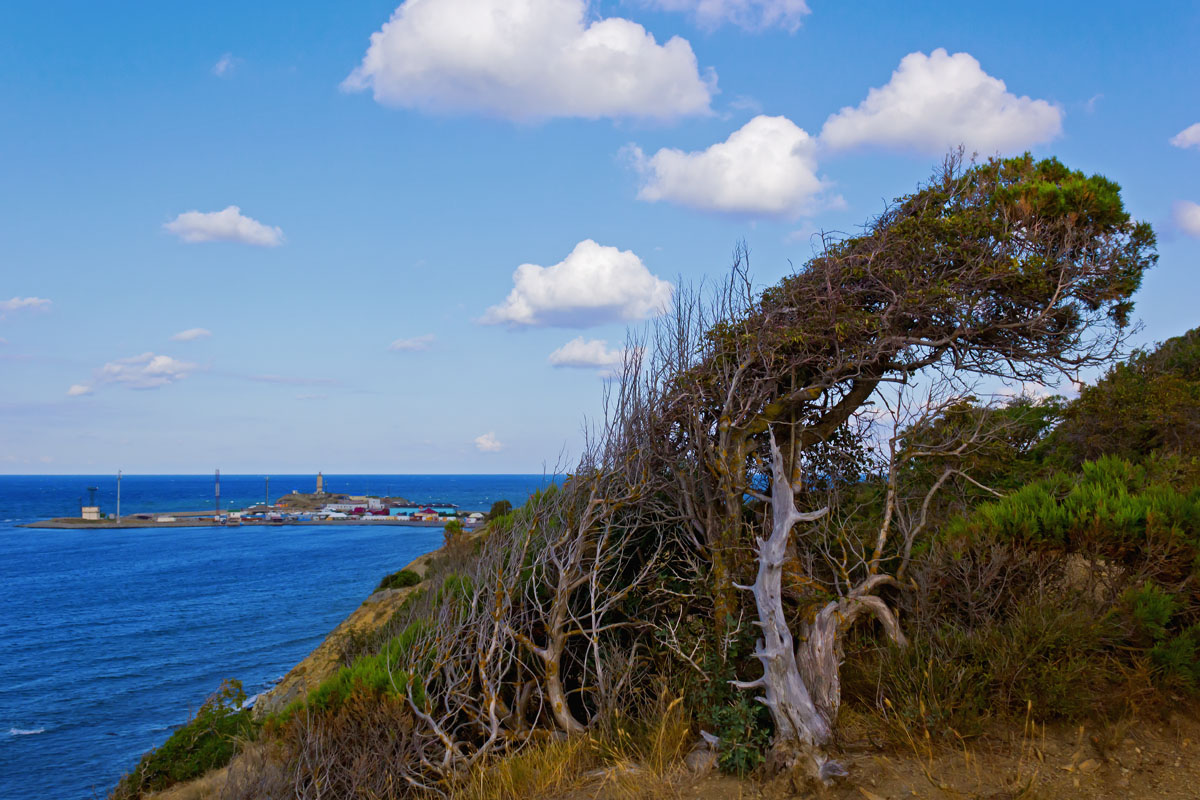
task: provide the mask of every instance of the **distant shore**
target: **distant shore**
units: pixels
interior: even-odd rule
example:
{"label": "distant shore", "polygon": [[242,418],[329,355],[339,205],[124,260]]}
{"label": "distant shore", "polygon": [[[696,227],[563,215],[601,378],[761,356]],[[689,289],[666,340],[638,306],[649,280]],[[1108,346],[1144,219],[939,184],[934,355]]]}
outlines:
{"label": "distant shore", "polygon": [[[172,522],[161,522],[154,519],[145,520],[133,519],[89,521],[76,518],[58,518],[22,524],[17,527],[28,528],[85,530],[102,529],[150,528],[231,528],[255,526],[266,527],[351,525],[381,527],[441,527],[447,523],[443,520],[415,520],[402,517],[384,517],[380,516],[358,519],[335,519],[270,521],[258,519],[242,519],[240,524],[224,524],[207,520],[178,519]],[[465,528],[470,529],[476,526],[464,524]]]}

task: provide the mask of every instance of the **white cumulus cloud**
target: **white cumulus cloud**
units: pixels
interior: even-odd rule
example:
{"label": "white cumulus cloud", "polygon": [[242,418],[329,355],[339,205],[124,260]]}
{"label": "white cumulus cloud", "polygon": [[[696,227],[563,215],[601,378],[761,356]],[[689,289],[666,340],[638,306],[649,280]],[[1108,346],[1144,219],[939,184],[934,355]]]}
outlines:
{"label": "white cumulus cloud", "polygon": [[192,328],[176,333],[169,338],[173,341],[186,342],[212,337],[212,334],[210,330],[203,328]]}
{"label": "white cumulus cloud", "polygon": [[959,145],[984,154],[1016,151],[1049,141],[1061,133],[1064,111],[1047,101],[1011,94],[1003,81],[985,73],[976,59],[964,51],[951,55],[940,47],[927,56],[917,51],[904,57],[886,85],[870,90],[865,100],[854,108],[846,107],[826,120],[821,135],[822,142],[836,149],[865,145],[879,145],[936,154]]}
{"label": "white cumulus cloud", "polygon": [[140,355],[107,363],[96,372],[96,383],[114,383],[123,384],[136,389],[150,389],[165,386],[187,377],[196,368],[195,364],[178,360],[168,356],[147,352]]}
{"label": "white cumulus cloud", "polygon": [[596,339],[588,340],[581,336],[573,339],[552,352],[548,359],[549,363],[556,367],[589,368],[610,369],[624,364],[625,349],[609,349],[606,340]]}
{"label": "white cumulus cloud", "polygon": [[164,224],[164,228],[189,243],[217,241],[228,241],[258,246],[273,247],[282,244],[284,240],[283,231],[278,227],[269,226],[242,214],[238,206],[231,205],[221,211],[211,212],[188,211],[180,214],[173,220]]}
{"label": "white cumulus cloud", "polygon": [[387,105],[443,112],[478,112],[521,120],[554,117],[639,117],[665,119],[710,112],[710,100],[716,90],[714,75],[701,76],[689,42],[677,36],[660,45],[641,25],[622,18],[590,19],[588,0],[406,0],[372,38],[363,61],[341,85],[348,91],[372,90],[375,100]]}
{"label": "white cumulus cloud", "polygon": [[93,390],[91,386],[82,384],[73,384],[68,388],[67,393],[68,396],[81,396],[93,393]]}
{"label": "white cumulus cloud", "polygon": [[398,339],[394,341],[389,345],[388,350],[396,352],[415,352],[427,350],[434,342],[436,338],[433,334],[426,334],[405,339]]}
{"label": "white cumulus cloud", "polygon": [[488,453],[499,452],[503,447],[502,443],[498,440],[493,432],[488,432],[479,436],[474,439],[474,443],[477,450],[481,452]]}
{"label": "white cumulus cloud", "polygon": [[1174,213],[1175,221],[1178,227],[1189,236],[1200,237],[1200,204],[1189,201],[1181,201],[1175,204]]}
{"label": "white cumulus cloud", "polygon": [[212,74],[218,77],[231,77],[237,66],[240,60],[236,58],[230,53],[224,53],[212,67]]}
{"label": "white cumulus cloud", "polygon": [[810,10],[805,0],[640,0],[644,5],[666,11],[685,12],[693,16],[699,24],[707,28],[714,28],[728,23],[750,30],[760,30],[772,27],[780,27],[793,32],[799,28],[804,17],[809,14]]}
{"label": "white cumulus cloud", "polygon": [[1197,122],[1184,129],[1170,140],[1170,143],[1176,147],[1183,148],[1194,147],[1200,149],[1200,122]]}
{"label": "white cumulus cloud", "polygon": [[37,297],[21,297],[15,296],[8,300],[0,300],[0,315],[10,312],[22,310],[34,310],[36,311],[47,310],[52,302],[48,299]]}
{"label": "white cumulus cloud", "polygon": [[587,239],[578,243],[563,261],[548,267],[522,263],[513,274],[514,287],[503,303],[490,308],[481,320],[485,324],[508,324],[512,326],[534,326],[587,327],[613,321],[630,321],[643,319],[662,313],[672,297],[672,284],[652,275],[637,255]]}
{"label": "white cumulus cloud", "polygon": [[692,152],[663,148],[648,158],[636,145],[627,149],[644,180],[637,197],[650,202],[666,201],[708,211],[795,217],[810,207],[823,186],[816,173],[817,141],[787,118],[760,115],[752,119],[722,142],[714,144],[703,151]]}

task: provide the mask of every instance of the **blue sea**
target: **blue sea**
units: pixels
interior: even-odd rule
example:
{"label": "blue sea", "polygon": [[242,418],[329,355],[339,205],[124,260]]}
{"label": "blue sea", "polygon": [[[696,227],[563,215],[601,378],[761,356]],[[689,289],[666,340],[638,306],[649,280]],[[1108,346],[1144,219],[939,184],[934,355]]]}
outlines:
{"label": "blue sea", "polygon": [[[21,523],[58,516],[75,516],[92,486],[104,514],[116,511],[116,476],[0,476],[0,800],[70,800],[104,796],[121,775],[134,767],[142,753],[162,743],[227,677],[241,679],[248,694],[264,691],[306,655],[369,594],[381,577],[442,544],[442,529],[354,525],[65,531],[16,527]],[[548,481],[541,475],[339,475],[325,476],[327,492],[401,496],[418,503],[441,501],[484,512],[500,498],[518,505]],[[121,485],[121,514],[213,509],[213,476],[126,476]],[[221,508],[241,508],[264,499],[264,476],[221,475]],[[313,492],[314,476],[270,476],[271,499],[294,490]]]}

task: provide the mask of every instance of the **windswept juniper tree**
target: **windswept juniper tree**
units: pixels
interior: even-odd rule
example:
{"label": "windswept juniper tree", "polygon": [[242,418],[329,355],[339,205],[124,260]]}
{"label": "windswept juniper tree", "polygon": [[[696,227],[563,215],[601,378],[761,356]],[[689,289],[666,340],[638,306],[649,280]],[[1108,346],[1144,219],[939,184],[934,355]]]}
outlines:
{"label": "windswept juniper tree", "polygon": [[[824,239],[820,252],[794,274],[756,296],[748,279],[745,250],[736,252],[733,278],[714,304],[684,296],[660,331],[649,373],[657,378],[656,430],[645,445],[656,448],[698,546],[710,563],[717,625],[729,618],[746,542],[756,541],[757,577],[752,587],[760,631],[757,653],[763,676],[739,687],[756,690],[774,719],[774,755],[786,765],[804,764],[824,777],[831,771],[820,750],[830,739],[840,699],[838,675],[842,636],[856,618],[871,615],[896,642],[904,642],[898,619],[878,593],[886,586],[897,587],[930,496],[948,481],[970,478],[949,467],[910,514],[899,508],[896,484],[891,480],[883,520],[875,520],[874,545],[860,552],[816,533],[831,509],[805,485],[804,465],[884,396],[905,407],[910,386],[934,383],[930,403],[907,424],[925,424],[950,407],[980,378],[1046,383],[1112,359],[1127,330],[1132,295],[1156,257],[1151,227],[1130,219],[1113,181],[1068,170],[1055,159],[1037,161],[1027,156],[969,165],[953,155],[927,185],[895,202],[857,236]],[[782,598],[785,568],[796,572],[790,583],[809,587],[817,601],[791,629]],[[987,432],[978,427],[959,441],[908,450],[902,460],[942,459],[978,444]],[[746,497],[759,497],[770,509],[760,520],[747,510]],[[895,477],[895,459],[884,471]],[[800,540],[789,544],[798,525]]]}
{"label": "windswept juniper tree", "polygon": [[[857,620],[874,619],[895,643],[906,641],[895,600],[918,579],[908,563],[928,529],[931,503],[948,491],[994,493],[967,465],[982,462],[1014,417],[968,401],[980,380],[1048,381],[1110,360],[1126,336],[1132,296],[1155,257],[1153,232],[1124,212],[1117,184],[1027,156],[969,165],[953,155],[928,184],[893,204],[855,236],[824,238],[817,254],[794,273],[759,294],[751,284],[744,248],[737,252],[730,281],[710,300],[681,287],[672,310],[644,341],[630,341],[623,373],[609,385],[606,410],[571,477],[509,513],[497,513],[481,538],[462,537],[442,552],[412,599],[367,651],[278,722],[282,758],[269,789],[265,772],[233,774],[248,787],[241,796],[392,796],[445,791],[488,757],[515,752],[548,729],[575,736],[654,697],[675,663],[714,682],[703,643],[730,642],[747,614],[755,618],[760,675],[735,686],[754,691],[774,721],[774,763],[824,779],[840,770],[826,755],[841,701],[840,672],[846,632]],[[698,643],[690,630],[706,620],[709,638]]]}

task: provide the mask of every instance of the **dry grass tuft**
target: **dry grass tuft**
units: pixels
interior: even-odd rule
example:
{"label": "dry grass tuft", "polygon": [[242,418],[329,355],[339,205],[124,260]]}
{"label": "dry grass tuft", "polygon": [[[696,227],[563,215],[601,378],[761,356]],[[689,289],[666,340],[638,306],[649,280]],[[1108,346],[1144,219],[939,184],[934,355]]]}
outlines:
{"label": "dry grass tuft", "polygon": [[673,800],[680,797],[675,785],[683,770],[682,760],[691,741],[691,720],[682,708],[681,697],[665,703],[652,724],[639,724],[617,717],[588,735],[535,742],[507,757],[491,760],[471,771],[451,793],[451,800],[523,800],[527,798],[570,797],[603,797],[615,800]]}

